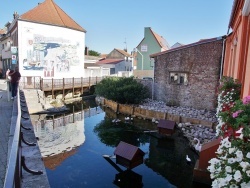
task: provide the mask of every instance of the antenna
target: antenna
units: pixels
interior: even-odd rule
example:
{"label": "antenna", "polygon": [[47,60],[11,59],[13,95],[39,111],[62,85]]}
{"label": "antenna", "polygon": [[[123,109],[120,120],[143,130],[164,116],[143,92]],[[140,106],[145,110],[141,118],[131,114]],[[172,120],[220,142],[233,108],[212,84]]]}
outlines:
{"label": "antenna", "polygon": [[127,45],[126,38],[125,36],[125,41],[124,42],[125,46],[124,51],[128,52],[127,51]]}

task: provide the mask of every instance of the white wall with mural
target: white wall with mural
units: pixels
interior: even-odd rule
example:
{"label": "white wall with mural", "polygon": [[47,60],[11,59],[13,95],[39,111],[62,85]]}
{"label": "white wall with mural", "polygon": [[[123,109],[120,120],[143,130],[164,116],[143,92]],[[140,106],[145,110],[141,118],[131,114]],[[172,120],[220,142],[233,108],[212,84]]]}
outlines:
{"label": "white wall with mural", "polygon": [[22,21],[18,21],[18,45],[19,49],[18,51],[19,69],[22,76],[40,76],[44,78],[61,78],[84,77],[84,60],[85,38],[85,33],[71,29],[70,29],[48,25],[34,23]]}

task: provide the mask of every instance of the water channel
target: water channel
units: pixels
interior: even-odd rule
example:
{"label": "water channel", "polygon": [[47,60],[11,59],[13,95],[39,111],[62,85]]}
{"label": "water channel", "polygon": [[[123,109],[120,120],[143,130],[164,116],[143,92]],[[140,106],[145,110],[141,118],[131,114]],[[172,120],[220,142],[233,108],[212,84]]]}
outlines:
{"label": "water channel", "polygon": [[[33,124],[36,136],[39,137],[39,146],[42,154],[51,188],[78,188],[82,187],[99,188],[126,187],[131,188],[135,187],[156,188],[169,188],[176,187],[180,188],[209,187],[204,185],[194,184],[192,180],[193,174],[193,169],[198,156],[194,151],[190,149],[187,139],[183,137],[181,132],[177,129],[173,135],[168,137],[160,137],[155,133],[145,133],[144,130],[156,130],[157,125],[148,120],[134,118],[133,121],[125,122],[125,116],[121,114],[117,115],[108,108],[97,106],[93,100],[88,100],[67,105],[72,113],[55,116],[43,115],[45,116],[32,116]],[[120,172],[102,156],[105,155],[113,155],[116,147],[121,140],[138,147],[145,152],[144,163],[134,168],[130,171],[117,164],[122,170]],[[187,163],[186,158],[186,154],[192,159],[192,163]],[[117,118],[122,121],[118,123],[113,123],[112,120]],[[111,160],[116,161],[111,156]]]}

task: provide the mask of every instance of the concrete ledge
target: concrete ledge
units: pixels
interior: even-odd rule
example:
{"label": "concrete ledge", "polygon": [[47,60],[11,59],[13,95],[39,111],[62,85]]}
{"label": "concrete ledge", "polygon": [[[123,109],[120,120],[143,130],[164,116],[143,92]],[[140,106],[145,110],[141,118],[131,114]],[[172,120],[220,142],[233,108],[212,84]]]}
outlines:
{"label": "concrete ledge", "polygon": [[[26,128],[30,128],[32,130],[26,130],[21,127],[21,132],[23,132],[24,140],[27,142],[32,143],[36,143],[36,146],[29,146],[25,144],[25,143],[21,141],[21,155],[25,157],[25,163],[28,168],[35,171],[43,171],[43,175],[34,175],[27,172],[22,167],[21,170],[22,170],[21,187],[41,187],[48,188],[50,187],[46,172],[46,171],[39,148],[36,138],[34,133],[32,124],[30,120],[25,120],[21,118],[21,122]],[[9,145],[8,154],[10,153],[12,144],[17,121],[18,107],[16,98],[13,102],[13,106],[11,124],[9,139]],[[23,115],[26,117],[30,117],[28,112]]]}

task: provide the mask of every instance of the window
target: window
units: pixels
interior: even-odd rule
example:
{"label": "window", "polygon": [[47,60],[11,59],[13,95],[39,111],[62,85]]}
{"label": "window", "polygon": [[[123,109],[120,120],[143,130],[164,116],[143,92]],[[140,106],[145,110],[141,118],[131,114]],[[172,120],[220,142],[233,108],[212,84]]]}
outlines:
{"label": "window", "polygon": [[141,45],[141,52],[147,52],[148,51],[148,47],[147,44],[143,44],[145,45]]}
{"label": "window", "polygon": [[187,77],[187,73],[179,72],[170,72],[170,83],[175,84],[187,85],[188,82]]}

